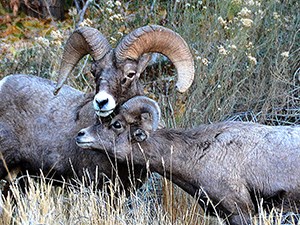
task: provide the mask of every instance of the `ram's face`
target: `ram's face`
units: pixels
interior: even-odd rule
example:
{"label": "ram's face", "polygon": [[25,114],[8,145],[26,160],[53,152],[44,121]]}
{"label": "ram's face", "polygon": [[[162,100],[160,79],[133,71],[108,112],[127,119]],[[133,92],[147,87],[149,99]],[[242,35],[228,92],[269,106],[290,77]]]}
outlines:
{"label": "ram's face", "polygon": [[139,76],[137,72],[138,68],[138,63],[134,61],[130,60],[126,60],[124,63],[116,65],[113,58],[113,52],[111,52],[103,59],[96,62],[92,66],[92,72],[95,78],[96,86],[96,94],[94,98],[93,105],[97,115],[102,117],[106,117],[112,113],[118,104],[121,104],[132,97],[142,94],[141,90],[140,85],[138,80]]}
{"label": "ram's face", "polygon": [[79,147],[87,149],[91,149],[99,151],[106,152],[111,156],[118,158],[120,160],[125,161],[127,156],[130,154],[131,150],[130,138],[129,131],[126,127],[122,122],[118,120],[114,120],[109,126],[104,125],[100,123],[94,125],[87,128],[82,129],[78,134],[76,138],[76,142]]}

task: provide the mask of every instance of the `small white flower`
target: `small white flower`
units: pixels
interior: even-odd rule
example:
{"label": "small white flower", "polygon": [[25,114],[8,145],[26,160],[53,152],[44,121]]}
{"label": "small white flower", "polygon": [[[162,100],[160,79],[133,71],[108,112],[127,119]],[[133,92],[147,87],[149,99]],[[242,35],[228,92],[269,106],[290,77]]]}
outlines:
{"label": "small white flower", "polygon": [[93,24],[93,23],[90,19],[86,18],[88,19],[84,19],[79,25],[80,27],[87,26],[92,26]]}
{"label": "small white flower", "polygon": [[62,42],[59,40],[54,40],[50,42],[52,43],[51,44],[55,46],[61,46]]}
{"label": "small white flower", "polygon": [[202,57],[200,56],[196,56],[196,60],[202,60]]}
{"label": "small white flower", "polygon": [[250,42],[246,44],[246,48],[249,49],[253,48],[254,47],[252,42]]}
{"label": "small white flower", "polygon": [[124,34],[121,32],[119,31],[116,33],[122,37]]}
{"label": "small white flower", "polygon": [[48,47],[50,43],[51,42],[47,39],[42,37],[37,37],[35,38],[34,38],[37,42],[38,43],[43,46],[44,46]]}
{"label": "small white flower", "polygon": [[112,14],[113,10],[110,8],[106,8],[106,11],[110,14]]}
{"label": "small white flower", "polygon": [[251,10],[250,10],[246,7],[242,8],[242,9],[238,14],[239,16],[249,18],[251,15]]}
{"label": "small white flower", "polygon": [[256,65],[257,63],[257,59],[254,57],[250,55],[248,55],[248,58],[250,62],[252,65]]}
{"label": "small white flower", "polygon": [[51,37],[54,39],[63,39],[63,37],[60,31],[58,30],[52,30],[51,33]]}
{"label": "small white flower", "polygon": [[209,62],[210,63],[208,59],[206,58],[202,58],[202,63],[206,66],[208,66]]}
{"label": "small white flower", "polygon": [[117,41],[117,39],[113,37],[110,38],[111,42],[112,43],[116,43]]}
{"label": "small white flower", "polygon": [[122,15],[120,14],[114,14],[116,15],[111,15],[113,16],[109,17],[109,20],[114,21],[112,20],[116,20],[114,19],[122,21],[123,19]]}
{"label": "small white flower", "polygon": [[277,20],[281,17],[280,16],[277,12],[273,12],[273,17],[276,21]]}
{"label": "small white flower", "polygon": [[282,57],[288,58],[289,56],[289,52],[287,51],[283,52],[280,54]]}
{"label": "small white flower", "polygon": [[115,4],[117,6],[121,6],[121,2],[120,1],[116,1]]}
{"label": "small white flower", "polygon": [[68,12],[69,16],[73,17],[77,15],[77,11],[75,7],[71,8],[68,10]]}
{"label": "small white flower", "polygon": [[218,17],[218,21],[222,26],[226,26],[226,22],[222,17]]}
{"label": "small white flower", "polygon": [[107,6],[111,8],[114,7],[114,2],[110,0],[106,2]]}
{"label": "small white flower", "polygon": [[252,26],[253,22],[253,20],[246,18],[242,18],[241,21],[243,26],[247,28],[250,28]]}
{"label": "small white flower", "polygon": [[259,15],[260,15],[261,18],[263,18],[264,14],[263,16],[264,12],[264,11],[260,9],[259,9],[257,13]]}
{"label": "small white flower", "polygon": [[252,6],[255,4],[253,0],[248,0],[248,2],[246,2],[247,5]]}
{"label": "small white flower", "polygon": [[218,48],[219,53],[223,55],[227,55],[227,51],[221,44]]}
{"label": "small white flower", "polygon": [[235,45],[229,45],[228,47],[233,50],[237,50],[237,46]]}

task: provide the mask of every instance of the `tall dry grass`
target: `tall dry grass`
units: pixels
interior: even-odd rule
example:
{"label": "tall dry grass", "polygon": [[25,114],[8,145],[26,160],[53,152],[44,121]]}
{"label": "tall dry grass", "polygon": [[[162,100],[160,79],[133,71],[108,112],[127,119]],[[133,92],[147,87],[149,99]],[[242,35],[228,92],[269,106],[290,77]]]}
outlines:
{"label": "tall dry grass", "polygon": [[[112,225],[135,224],[139,225],[150,224],[168,225],[171,224],[200,224],[204,225],[217,224],[223,224],[226,222],[216,214],[215,216],[207,215],[206,208],[200,208],[196,199],[189,196],[180,189],[168,181],[159,177],[155,174],[151,174],[148,181],[137,191],[130,192],[129,196],[125,196],[115,184],[107,184],[103,190],[97,190],[94,185],[86,186],[84,180],[77,180],[76,184],[64,183],[60,186],[53,185],[53,182],[42,175],[38,177],[31,177],[28,175],[21,177],[10,186],[10,191],[8,197],[2,197],[0,223],[5,225],[12,224],[39,224],[56,225],[67,224],[94,225],[103,224]],[[299,218],[298,211],[285,213],[279,208],[273,208],[267,211],[263,206],[263,201],[259,207],[260,214],[252,216],[252,224],[271,224],[275,225],[286,224],[298,224]],[[26,189],[18,184],[21,180],[26,182]],[[163,185],[162,190],[160,185]]]}
{"label": "tall dry grass", "polygon": [[[300,12],[299,2],[295,0],[285,0],[251,1],[253,0],[157,1],[119,1],[94,1],[90,7],[84,25],[90,25],[100,30],[110,41],[113,46],[126,34],[137,27],[149,24],[161,24],[178,32],[188,43],[194,55],[196,71],[195,81],[188,93],[180,94],[173,89],[176,78],[174,68],[164,61],[156,67],[154,73],[149,70],[143,78],[146,93],[160,103],[167,127],[183,127],[225,120],[233,120],[252,121],[274,125],[285,124],[289,125],[300,124]],[[23,176],[29,187],[24,193],[18,185],[12,185],[10,195],[3,200],[3,212],[0,223],[5,224],[214,224],[222,223],[220,219],[207,216],[204,209],[200,209],[196,200],[165,179],[151,175],[151,179],[137,192],[133,191],[128,198],[118,191],[118,186],[108,185],[105,191],[96,190],[92,187],[85,187],[82,180],[78,180],[76,185],[65,184],[60,187],[54,186],[42,176],[36,179],[29,176]],[[5,37],[1,39],[0,47],[0,78],[9,74],[22,73],[31,74],[55,80],[57,76],[64,43],[74,27],[77,13],[70,9],[68,20],[49,27],[39,36],[20,40],[15,37]],[[279,224],[283,223],[296,224],[298,219],[297,211],[287,214],[278,209],[267,210],[261,206],[259,215],[253,218],[253,224]],[[93,78],[89,72],[91,61],[90,57],[85,57],[76,68],[68,84],[87,92],[93,90]]]}

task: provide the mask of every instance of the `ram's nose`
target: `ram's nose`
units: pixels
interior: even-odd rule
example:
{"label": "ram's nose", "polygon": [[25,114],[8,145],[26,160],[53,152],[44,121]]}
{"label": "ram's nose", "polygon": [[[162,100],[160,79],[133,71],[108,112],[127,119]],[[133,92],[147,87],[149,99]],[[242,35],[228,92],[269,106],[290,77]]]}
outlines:
{"label": "ram's nose", "polygon": [[79,131],[75,139],[76,140],[76,144],[80,147],[83,148],[90,148],[93,142],[93,141],[91,137],[90,138],[86,129],[89,129],[87,128],[85,129],[83,129]]}
{"label": "ram's nose", "polygon": [[102,100],[96,99],[95,100],[95,101],[98,106],[98,107],[100,110],[105,107],[106,103],[107,105],[109,100],[107,99],[109,98],[107,98]]}
{"label": "ram's nose", "polygon": [[79,143],[83,142],[82,138],[83,139],[84,138],[86,131],[85,133],[85,129],[83,129],[79,131],[75,139],[76,139],[76,142]]}
{"label": "ram's nose", "polygon": [[85,135],[85,130],[83,129],[79,131],[77,135],[77,138],[79,138]]}
{"label": "ram's nose", "polygon": [[100,91],[100,92],[96,94],[94,98],[93,105],[97,115],[103,117],[105,117],[112,113],[116,106],[116,102],[113,96],[104,91]]}

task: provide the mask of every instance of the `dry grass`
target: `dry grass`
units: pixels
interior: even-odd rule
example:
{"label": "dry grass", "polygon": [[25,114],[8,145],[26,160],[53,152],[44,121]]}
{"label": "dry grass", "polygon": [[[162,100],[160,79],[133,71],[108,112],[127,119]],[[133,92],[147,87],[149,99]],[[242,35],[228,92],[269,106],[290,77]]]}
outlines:
{"label": "dry grass", "polygon": [[146,224],[150,223],[157,224],[182,224],[188,222],[191,224],[203,224],[203,216],[195,201],[184,193],[181,193],[181,197],[176,198],[177,208],[171,207],[168,196],[165,200],[161,200],[161,187],[158,191],[155,186],[159,183],[157,175],[154,176],[138,192],[131,192],[129,197],[119,192],[117,186],[107,185],[104,190],[100,191],[91,186],[89,187],[84,186],[84,182],[78,180],[77,185],[70,185],[66,183],[61,187],[57,187],[53,186],[51,181],[46,181],[43,176],[34,179],[28,176],[20,178],[26,180],[27,184],[27,189],[22,191],[21,187],[16,183],[12,185],[10,194],[3,202],[3,213],[0,219],[1,224],[102,224]]}
{"label": "dry grass", "polygon": [[[37,177],[23,176],[10,186],[10,194],[2,201],[2,213],[0,217],[0,224],[45,224],[50,225],[73,224],[92,225],[105,224],[110,225],[133,224],[143,225],[146,224],[158,224],[162,225],[177,224],[197,224],[208,225],[225,223],[222,219],[217,216],[210,216],[205,214],[205,209],[200,208],[196,200],[168,181],[160,177],[156,174],[152,174],[150,178],[140,190],[131,192],[129,196],[125,196],[124,193],[120,193],[118,186],[109,184],[101,191],[96,189],[92,186],[85,186],[83,180],[77,180],[76,185],[65,183],[61,186],[54,186],[51,180],[47,180],[43,176]],[[272,225],[287,224],[297,224],[299,219],[299,214],[295,212],[284,213],[281,209],[273,209],[266,211],[261,205],[259,215],[253,217],[252,224],[268,224]],[[27,183],[25,191],[18,183],[21,179]]]}
{"label": "dry grass", "polygon": [[[183,127],[225,120],[233,120],[252,121],[274,125],[283,124],[291,125],[300,123],[300,25],[299,2],[295,0],[279,1],[275,0],[263,1],[237,0],[211,0],[193,1],[132,1],[128,4],[110,5],[105,0],[92,4],[88,13],[89,19],[84,22],[99,29],[110,41],[113,46],[125,34],[137,27],[153,23],[164,25],[180,33],[190,46],[195,57],[196,74],[195,81],[190,91],[185,94],[177,94],[174,89],[175,78],[171,65],[158,64],[153,78],[150,69],[144,77],[145,91],[160,103],[167,126],[172,127],[179,126]],[[61,187],[54,187],[42,177],[35,179],[25,176],[28,183],[28,189],[24,194],[18,185],[11,186],[11,195],[4,199],[4,211],[0,224],[204,224],[221,223],[218,219],[207,217],[194,199],[164,179],[154,182],[149,182],[138,192],[132,192],[129,198],[118,192],[118,187],[108,186],[106,191],[96,190],[92,187],[85,187],[80,180],[77,186],[66,184]],[[0,45],[0,77],[14,73],[27,73],[55,80],[59,66],[63,45],[73,28],[69,23],[77,16],[70,12],[70,19],[59,23],[43,36],[19,41],[12,42],[10,37],[2,38]],[[75,69],[73,78],[69,79],[69,84],[86,92],[93,90],[93,79],[89,72],[91,59],[86,56]],[[285,214],[279,209],[272,209],[268,214],[262,206],[258,217],[253,220],[253,224],[297,224],[298,214]]]}

